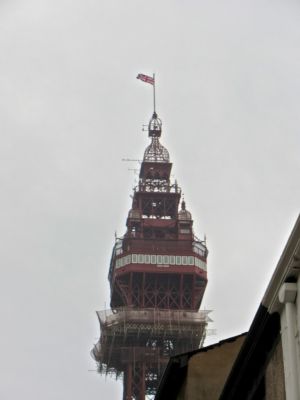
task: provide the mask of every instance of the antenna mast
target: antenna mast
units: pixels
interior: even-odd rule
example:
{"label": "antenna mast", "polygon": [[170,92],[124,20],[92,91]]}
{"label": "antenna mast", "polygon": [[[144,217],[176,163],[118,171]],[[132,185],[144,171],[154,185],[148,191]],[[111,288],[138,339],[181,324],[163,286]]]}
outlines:
{"label": "antenna mast", "polygon": [[154,109],[154,114],[156,111],[156,100],[155,85],[155,75],[153,72],[153,93]]}

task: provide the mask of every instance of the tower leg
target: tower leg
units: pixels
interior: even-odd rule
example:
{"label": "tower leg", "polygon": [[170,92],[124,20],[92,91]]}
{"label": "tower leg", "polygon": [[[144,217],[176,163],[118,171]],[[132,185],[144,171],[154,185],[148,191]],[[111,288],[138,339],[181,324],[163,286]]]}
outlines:
{"label": "tower leg", "polygon": [[146,385],[145,380],[145,370],[146,368],[144,363],[135,363],[133,364],[128,364],[124,373],[123,394],[123,400],[145,400]]}
{"label": "tower leg", "polygon": [[145,394],[146,390],[145,383],[145,364],[143,363],[135,363],[133,371],[133,387],[134,399],[137,400],[145,400]]}
{"label": "tower leg", "polygon": [[132,364],[128,364],[126,367],[126,369],[124,372],[123,393],[123,400],[132,400]]}

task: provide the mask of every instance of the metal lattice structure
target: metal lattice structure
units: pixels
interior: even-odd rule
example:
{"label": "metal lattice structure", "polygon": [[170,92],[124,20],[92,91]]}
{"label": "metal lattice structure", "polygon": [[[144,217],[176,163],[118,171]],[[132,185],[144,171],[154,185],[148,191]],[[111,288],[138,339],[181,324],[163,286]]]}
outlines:
{"label": "metal lattice structure", "polygon": [[206,335],[206,325],[209,320],[208,311],[199,311],[200,306],[207,282],[206,263],[208,254],[205,241],[201,241],[194,235],[192,217],[182,200],[180,209],[181,190],[176,183],[171,183],[170,176],[172,165],[169,160],[169,153],[159,142],[162,124],[155,112],[148,125],[148,132],[152,142],[146,149],[140,171],[138,185],[134,190],[132,205],[126,222],[127,228],[125,235],[117,239],[112,254],[108,277],[111,289],[111,311],[97,312],[102,335],[91,353],[99,364],[99,373],[110,373],[123,377],[123,400],[142,400],[155,394],[159,381],[170,356],[200,348]]}

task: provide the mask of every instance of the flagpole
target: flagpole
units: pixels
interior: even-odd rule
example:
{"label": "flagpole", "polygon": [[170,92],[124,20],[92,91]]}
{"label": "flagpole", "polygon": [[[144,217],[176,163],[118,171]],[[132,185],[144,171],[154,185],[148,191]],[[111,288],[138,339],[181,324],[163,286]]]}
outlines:
{"label": "flagpole", "polygon": [[156,104],[155,89],[155,75],[153,72],[153,92],[154,108],[154,114],[156,111]]}

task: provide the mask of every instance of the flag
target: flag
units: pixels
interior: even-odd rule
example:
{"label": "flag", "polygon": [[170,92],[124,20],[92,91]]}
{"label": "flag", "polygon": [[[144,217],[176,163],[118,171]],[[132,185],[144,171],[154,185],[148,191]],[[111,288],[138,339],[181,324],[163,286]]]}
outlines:
{"label": "flag", "polygon": [[152,85],[156,84],[155,83],[154,77],[152,77],[142,74],[138,74],[137,79],[139,79],[143,81]]}

